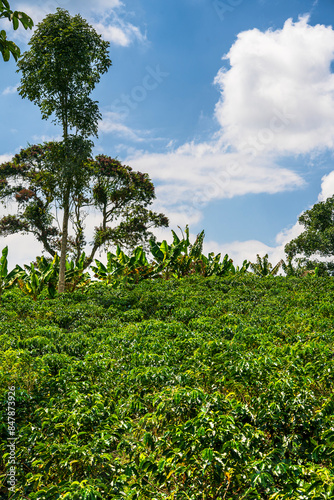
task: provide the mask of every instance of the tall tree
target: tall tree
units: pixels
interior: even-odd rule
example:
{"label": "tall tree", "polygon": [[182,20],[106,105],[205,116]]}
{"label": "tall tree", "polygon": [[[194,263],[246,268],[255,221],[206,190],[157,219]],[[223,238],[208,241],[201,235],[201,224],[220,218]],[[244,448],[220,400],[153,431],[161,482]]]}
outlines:
{"label": "tall tree", "polygon": [[42,113],[42,118],[46,119],[54,115],[54,122],[59,123],[62,127],[64,139],[69,133],[70,129],[74,129],[85,137],[97,134],[100,115],[97,102],[92,100],[89,96],[99,81],[102,74],[112,65],[108,53],[109,42],[102,40],[101,36],[79,15],[72,17],[68,11],[58,8],[56,13],[47,15],[45,19],[39,24],[29,43],[31,49],[24,53],[18,64],[18,71],[22,73],[19,92],[22,97],[27,98],[39,106]]}
{"label": "tall tree", "polygon": [[[100,35],[79,15],[72,17],[68,11],[58,8],[56,13],[47,15],[45,19],[39,24],[29,43],[31,49],[24,54],[18,63],[18,69],[22,74],[19,92],[22,97],[27,98],[39,106],[43,120],[53,116],[54,122],[61,125],[66,148],[66,141],[72,131],[86,138],[92,135],[97,136],[98,128],[98,121],[101,117],[97,102],[92,100],[89,96],[99,81],[102,74],[106,72],[111,64],[108,52],[109,42],[104,41]],[[64,280],[69,216],[70,212],[70,186],[63,186],[64,194],[62,206],[63,210],[62,239],[60,264],[59,293],[64,291]]]}
{"label": "tall tree", "polygon": [[71,223],[72,233],[67,239],[70,255],[78,262],[86,245],[84,221],[87,210],[94,211],[100,218],[100,222],[95,228],[92,238],[91,247],[84,264],[84,268],[88,267],[93,260],[96,253],[100,248],[115,245],[131,248],[147,243],[152,236],[150,229],[156,227],[168,227],[168,220],[164,214],[153,212],[149,208],[155,198],[154,186],[147,174],[134,171],[128,166],[123,165],[117,160],[103,155],[87,159],[91,143],[79,137],[69,136],[67,140],[60,143],[54,142],[31,146],[23,150],[10,161],[0,165],[0,199],[3,203],[16,202],[18,208],[15,214],[6,215],[0,219],[0,235],[5,236],[16,233],[33,234],[52,258],[61,248],[65,227],[61,230],[56,216],[59,207],[69,206],[68,217]]}
{"label": "tall tree", "polygon": [[[6,18],[12,23],[14,30],[17,30],[20,24],[20,22],[25,29],[32,29],[34,24],[32,19],[28,15],[23,12],[19,11],[12,11],[9,4],[7,0],[0,0],[0,19]],[[5,62],[10,59],[11,54],[14,58],[16,62],[20,55],[20,49],[14,42],[7,39],[7,34],[5,30],[0,30],[0,51]]]}

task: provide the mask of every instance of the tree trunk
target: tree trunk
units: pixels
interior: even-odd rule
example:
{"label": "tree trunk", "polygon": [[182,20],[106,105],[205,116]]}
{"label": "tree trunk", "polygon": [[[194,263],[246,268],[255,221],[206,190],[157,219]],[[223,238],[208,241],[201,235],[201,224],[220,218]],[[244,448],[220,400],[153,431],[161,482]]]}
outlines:
{"label": "tree trunk", "polygon": [[67,188],[64,199],[64,210],[62,230],[61,249],[59,275],[58,288],[58,292],[61,293],[65,292],[65,282],[66,260],[68,233],[69,210],[70,206],[69,198],[70,192],[69,188]]}

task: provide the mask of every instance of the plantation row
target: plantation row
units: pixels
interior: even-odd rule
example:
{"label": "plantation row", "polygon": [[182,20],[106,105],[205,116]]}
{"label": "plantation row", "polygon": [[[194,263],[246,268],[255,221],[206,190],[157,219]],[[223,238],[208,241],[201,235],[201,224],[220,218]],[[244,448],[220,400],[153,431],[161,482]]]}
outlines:
{"label": "plantation row", "polygon": [[237,274],[222,278],[194,276],[178,280],[147,280],[115,289],[98,282],[71,293],[60,294],[50,301],[43,294],[34,301],[17,288],[4,291],[0,308],[1,448],[0,496],[5,499],[8,492],[7,404],[9,387],[15,387],[16,411],[16,491],[11,498],[38,500],[54,499],[208,500],[212,499],[305,500],[334,498],[334,409],[333,386],[334,381],[333,318],[334,283],[332,279],[307,276],[301,279],[282,277],[259,279],[255,276]]}
{"label": "plantation row", "polygon": [[[107,252],[107,265],[96,259],[94,264],[90,268],[96,278],[115,288],[131,283],[137,283],[145,279],[172,278],[181,278],[192,275],[199,275],[205,277],[215,276],[220,277],[231,275],[246,275],[249,268],[258,276],[276,275],[282,266],[287,275],[302,276],[308,273],[319,274],[319,267],[309,270],[300,264],[295,268],[289,259],[287,264],[282,260],[274,267],[268,261],[268,254],[262,259],[257,255],[257,262],[253,264],[245,260],[242,266],[234,266],[233,261],[226,254],[221,261],[221,254],[210,253],[206,257],[202,252],[204,236],[204,231],[198,234],[193,245],[189,240],[189,229],[187,225],[181,240],[173,230],[173,241],[170,246],[166,240],[158,243],[153,239],[149,240],[151,259],[147,255],[141,246],[136,247],[130,256],[126,255],[118,245],[115,254]],[[36,262],[22,267],[18,265],[12,271],[8,272],[8,247],[4,247],[0,261],[0,298],[3,291],[18,285],[23,292],[35,299],[44,291],[50,299],[55,297],[59,278],[59,257],[56,253],[53,260],[42,257],[37,257]],[[67,292],[91,284],[91,276],[87,269],[87,259],[84,251],[77,260],[66,260],[65,284]],[[327,274],[326,270],[322,269],[323,274]]]}

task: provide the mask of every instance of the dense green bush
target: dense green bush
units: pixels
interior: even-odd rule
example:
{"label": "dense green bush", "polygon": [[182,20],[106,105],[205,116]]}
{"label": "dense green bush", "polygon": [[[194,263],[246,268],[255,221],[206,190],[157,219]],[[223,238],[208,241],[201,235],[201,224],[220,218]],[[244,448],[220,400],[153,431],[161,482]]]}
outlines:
{"label": "dense green bush", "polygon": [[334,454],[334,347],[334,284],[333,279],[307,276],[303,278],[266,277],[262,279],[249,275],[231,275],[224,278],[191,276],[187,278],[143,282],[116,289],[102,283],[49,299],[45,293],[34,301],[17,288],[4,291],[0,308],[1,450],[0,497],[7,496],[7,410],[8,388],[15,385],[17,486],[13,499],[146,499],[203,500],[218,499],[299,500],[334,498],[333,458]]}

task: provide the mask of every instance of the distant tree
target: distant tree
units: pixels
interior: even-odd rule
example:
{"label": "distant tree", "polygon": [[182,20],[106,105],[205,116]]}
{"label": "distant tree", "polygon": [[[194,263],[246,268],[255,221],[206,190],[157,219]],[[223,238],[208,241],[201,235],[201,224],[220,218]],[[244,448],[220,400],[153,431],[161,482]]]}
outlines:
{"label": "distant tree", "polygon": [[298,219],[300,223],[305,229],[299,236],[289,242],[285,247],[285,251],[289,257],[294,258],[297,256],[304,257],[307,261],[312,255],[317,254],[323,257],[334,257],[334,195],[325,201],[320,202],[316,204],[310,209],[305,211]]}
{"label": "distant tree", "polygon": [[[23,12],[19,11],[12,11],[9,4],[7,0],[0,0],[0,19],[6,18],[12,23],[14,30],[18,29],[20,22],[25,29],[32,29],[34,24],[32,20],[28,15]],[[2,55],[4,61],[8,62],[11,54],[14,58],[16,62],[20,56],[20,49],[14,42],[7,39],[7,34],[5,30],[0,30],[0,51]]]}
{"label": "distant tree", "polygon": [[54,142],[31,146],[17,154],[11,161],[0,165],[0,199],[3,203],[16,202],[18,208],[16,214],[7,215],[0,219],[0,235],[5,236],[16,233],[33,234],[52,258],[61,249],[64,227],[61,233],[56,214],[59,208],[64,208],[67,199],[71,200],[68,206],[68,219],[72,224],[73,236],[66,235],[70,254],[78,262],[86,245],[84,222],[87,210],[95,209],[100,216],[100,223],[95,229],[90,252],[84,262],[84,268],[88,268],[99,248],[118,245],[128,248],[133,248],[140,244],[147,243],[152,236],[151,227],[168,227],[168,219],[164,215],[149,210],[149,206],[155,198],[154,186],[147,174],[134,171],[128,166],[122,165],[119,161],[106,156],[98,156],[94,159],[87,159],[91,143],[79,137],[69,136],[65,142]]}
{"label": "distant tree", "polygon": [[282,260],[280,261],[273,267],[268,258],[268,254],[266,254],[262,259],[257,253],[257,259],[256,263],[251,263],[250,266],[252,270],[257,276],[261,276],[262,277],[270,275],[275,276],[278,272],[283,262]]}
{"label": "distant tree", "polygon": [[295,259],[290,255],[288,255],[287,262],[283,261],[282,266],[283,270],[287,276],[302,277],[307,275],[312,274],[316,276],[328,276],[328,272],[332,273],[334,269],[334,264],[330,263],[320,262],[316,260],[311,260],[304,258],[299,258]]}
{"label": "distant tree", "polygon": [[[99,81],[102,74],[106,72],[111,64],[108,52],[109,42],[102,40],[101,36],[79,15],[72,17],[68,11],[58,8],[56,13],[47,15],[45,19],[39,24],[29,43],[31,49],[24,53],[18,64],[18,69],[22,74],[19,93],[22,97],[27,98],[39,106],[43,120],[53,116],[55,122],[61,125],[65,143],[73,130],[84,139],[92,135],[97,135],[98,129],[98,121],[101,117],[97,102],[92,100],[89,96]],[[71,187],[63,185],[63,197],[62,206],[64,215],[62,225],[59,282],[58,289],[60,293],[65,290],[65,270],[68,226],[71,200],[70,199]],[[65,150],[69,144],[64,145]]]}

